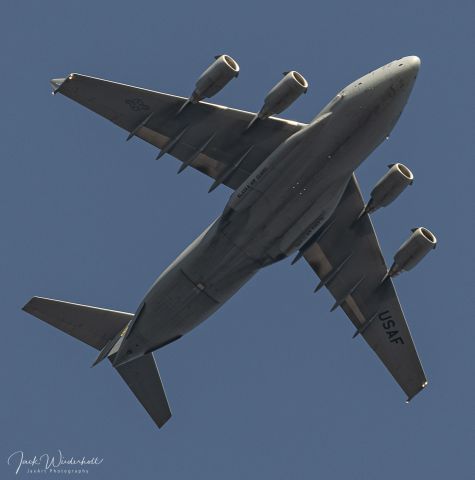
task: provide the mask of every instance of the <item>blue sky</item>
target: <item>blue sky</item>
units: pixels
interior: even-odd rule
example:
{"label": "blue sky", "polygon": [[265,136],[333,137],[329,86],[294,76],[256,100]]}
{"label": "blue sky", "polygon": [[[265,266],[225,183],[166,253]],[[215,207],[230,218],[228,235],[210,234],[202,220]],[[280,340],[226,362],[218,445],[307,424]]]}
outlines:
{"label": "blue sky", "polygon": [[[473,33],[474,3],[465,1],[256,2],[244,1],[158,2],[64,2],[19,0],[2,4],[0,19],[2,74],[0,213],[3,227],[0,239],[0,287],[2,302],[2,395],[0,400],[2,479],[16,476],[5,460],[17,449],[30,456],[61,451],[70,456],[98,456],[105,460],[86,478],[217,478],[327,479],[472,478],[475,472],[473,321],[474,157]],[[126,133],[64,97],[51,97],[48,79],[76,72],[182,95],[189,95],[197,77],[217,53],[227,52],[239,61],[242,74],[212,101],[248,110],[258,110],[268,89],[290,68],[302,72],[310,83],[310,91],[282,116],[308,122],[339,89],[370,70],[401,56],[416,54],[422,58],[421,70],[409,103],[391,137],[359,168],[358,177],[366,195],[391,163],[402,161],[414,171],[415,183],[393,205],[375,214],[374,220],[387,262],[414,226],[425,225],[436,233],[440,245],[417,269],[395,280],[430,386],[407,406],[402,392],[361,339],[351,340],[353,328],[341,310],[329,315],[332,300],[327,292],[311,294],[317,279],[303,261],[292,267],[287,260],[261,272],[218,313],[183,339],[156,354],[174,416],[164,429],[158,430],[107,362],[91,370],[95,351],[19,310],[33,294],[133,312],[153,280],[221,211],[230,193],[224,186],[208,195],[209,179],[189,169],[177,178],[178,162],[168,156],[155,163],[156,149],[135,139],[125,144]]]}

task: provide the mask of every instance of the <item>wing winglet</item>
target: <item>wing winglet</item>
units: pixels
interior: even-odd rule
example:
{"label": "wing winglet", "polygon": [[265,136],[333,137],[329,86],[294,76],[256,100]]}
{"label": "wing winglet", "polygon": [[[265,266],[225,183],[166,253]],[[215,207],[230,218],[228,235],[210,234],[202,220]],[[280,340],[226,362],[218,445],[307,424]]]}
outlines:
{"label": "wing winglet", "polygon": [[55,78],[50,80],[50,84],[51,84],[53,90],[52,93],[53,95],[57,93],[63,84],[67,79],[65,78]]}

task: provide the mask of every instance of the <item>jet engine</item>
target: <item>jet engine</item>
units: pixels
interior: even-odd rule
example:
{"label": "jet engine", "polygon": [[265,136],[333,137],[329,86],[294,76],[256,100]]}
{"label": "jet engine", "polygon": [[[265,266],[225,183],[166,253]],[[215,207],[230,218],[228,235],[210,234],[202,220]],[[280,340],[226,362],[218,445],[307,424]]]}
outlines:
{"label": "jet engine", "polygon": [[400,163],[389,165],[390,168],[388,172],[380,179],[371,192],[369,201],[365,208],[365,213],[371,213],[382,207],[386,207],[397,198],[408,185],[412,185],[414,177],[411,171],[404,165]]}
{"label": "jet engine", "polygon": [[428,253],[436,247],[437,243],[436,236],[427,229],[423,227],[412,229],[412,233],[408,240],[404,242],[394,256],[394,262],[387,275],[392,277],[397,275],[403,271],[408,271],[415,267]]}
{"label": "jet engine", "polygon": [[240,68],[237,62],[232,57],[223,54],[215,57],[216,60],[206,69],[198,79],[195,85],[195,88],[188,101],[195,104],[205,98],[209,98],[215,95],[227,85],[233,78],[238,76]]}
{"label": "jet engine", "polygon": [[284,76],[269,92],[265,98],[264,104],[263,106],[257,115],[256,119],[265,119],[272,115],[280,113],[287,108],[301,95],[307,92],[308,84],[305,78],[299,73],[295,71],[290,71],[288,72],[284,72]]}

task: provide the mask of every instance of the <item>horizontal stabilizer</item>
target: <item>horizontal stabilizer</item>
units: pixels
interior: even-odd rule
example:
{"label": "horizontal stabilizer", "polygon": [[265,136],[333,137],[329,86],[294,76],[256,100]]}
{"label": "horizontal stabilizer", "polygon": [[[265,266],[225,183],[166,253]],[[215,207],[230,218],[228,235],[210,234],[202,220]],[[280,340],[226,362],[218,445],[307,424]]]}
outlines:
{"label": "horizontal stabilizer", "polygon": [[152,353],[150,353],[115,368],[127,384],[142,405],[152,418],[160,429],[171,417],[171,412],[156,364]]}
{"label": "horizontal stabilizer", "polygon": [[94,307],[39,297],[33,297],[22,309],[68,334],[97,349],[101,350],[109,340],[115,336],[133,318],[133,314]]}

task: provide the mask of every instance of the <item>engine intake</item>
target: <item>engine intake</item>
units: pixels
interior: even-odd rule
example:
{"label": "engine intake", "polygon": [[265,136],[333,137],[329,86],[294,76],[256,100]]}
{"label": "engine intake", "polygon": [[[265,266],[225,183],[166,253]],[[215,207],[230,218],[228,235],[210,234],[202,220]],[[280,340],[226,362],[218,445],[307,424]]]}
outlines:
{"label": "engine intake", "polygon": [[215,57],[216,59],[202,74],[198,79],[195,85],[195,88],[189,99],[190,103],[196,103],[205,98],[209,98],[215,95],[221,90],[234,78],[238,76],[240,69],[238,64],[233,58],[228,55],[223,54]]}
{"label": "engine intake", "polygon": [[392,277],[397,275],[403,271],[408,271],[415,267],[430,251],[436,248],[437,242],[435,235],[426,228],[422,227],[412,229],[412,233],[408,240],[404,242],[394,256],[394,262],[387,275]]}
{"label": "engine intake", "polygon": [[256,118],[261,119],[265,119],[272,115],[280,113],[287,108],[301,95],[307,92],[308,87],[308,83],[304,77],[299,73],[295,71],[290,71],[288,72],[284,72],[284,76],[269,92],[265,98],[264,104]]}
{"label": "engine intake", "polygon": [[382,207],[386,207],[398,197],[407,186],[412,185],[414,178],[413,174],[406,166],[401,163],[397,163],[395,164],[389,165],[390,168],[388,172],[380,179],[371,192],[369,201],[365,208],[365,213],[371,213]]}

